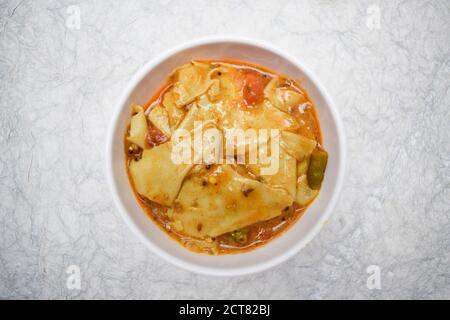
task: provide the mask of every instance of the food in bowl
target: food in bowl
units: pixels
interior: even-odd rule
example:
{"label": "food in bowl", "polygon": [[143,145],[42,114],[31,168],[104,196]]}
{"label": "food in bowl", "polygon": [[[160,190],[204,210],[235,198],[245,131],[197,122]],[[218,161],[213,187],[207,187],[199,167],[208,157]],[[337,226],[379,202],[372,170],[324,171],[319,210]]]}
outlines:
{"label": "food in bowl", "polygon": [[328,155],[322,144],[320,125],[314,105],[307,93],[297,82],[266,68],[241,61],[211,60],[195,60],[174,70],[157,92],[151,95],[147,104],[143,106],[132,104],[130,123],[125,133],[125,154],[128,177],[137,199],[147,214],[169,235],[191,251],[216,255],[245,252],[256,248],[272,240],[284,232],[300,218],[318,194],[324,177],[328,159]]}

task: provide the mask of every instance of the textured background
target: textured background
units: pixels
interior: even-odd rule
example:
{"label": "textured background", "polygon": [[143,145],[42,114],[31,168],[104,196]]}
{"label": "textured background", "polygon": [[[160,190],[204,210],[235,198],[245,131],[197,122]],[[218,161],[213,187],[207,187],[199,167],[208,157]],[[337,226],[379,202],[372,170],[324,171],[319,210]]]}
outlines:
{"label": "textured background", "polygon": [[[450,298],[450,89],[450,4],[448,0],[436,1],[225,1],[84,1],[0,0],[0,229],[0,298],[308,298]],[[341,199],[330,221],[307,247],[292,260],[264,273],[231,279],[213,278],[191,274],[161,261],[143,246],[124,224],[114,206],[106,183],[104,157],[106,131],[118,95],[138,67],[173,45],[205,35],[241,35],[267,41],[298,57],[317,74],[336,102],[347,128],[349,169]],[[69,290],[66,284],[69,265],[78,265],[81,271],[81,290]],[[369,290],[366,284],[369,265],[378,265],[381,271],[381,290]]]}

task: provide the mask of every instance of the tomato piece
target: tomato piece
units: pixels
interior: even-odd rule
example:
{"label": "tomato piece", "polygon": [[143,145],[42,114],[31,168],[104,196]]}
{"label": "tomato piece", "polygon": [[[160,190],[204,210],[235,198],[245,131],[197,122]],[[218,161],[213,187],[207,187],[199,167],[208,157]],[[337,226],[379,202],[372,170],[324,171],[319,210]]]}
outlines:
{"label": "tomato piece", "polygon": [[151,147],[154,147],[159,145],[168,141],[168,139],[164,133],[157,128],[155,127],[150,127],[147,134],[146,139],[147,144]]}
{"label": "tomato piece", "polygon": [[255,70],[249,69],[240,70],[240,71],[237,77],[236,81],[241,89],[242,94],[244,103],[248,106],[252,106],[262,102],[264,98],[264,89],[267,84],[270,80],[268,76]]}

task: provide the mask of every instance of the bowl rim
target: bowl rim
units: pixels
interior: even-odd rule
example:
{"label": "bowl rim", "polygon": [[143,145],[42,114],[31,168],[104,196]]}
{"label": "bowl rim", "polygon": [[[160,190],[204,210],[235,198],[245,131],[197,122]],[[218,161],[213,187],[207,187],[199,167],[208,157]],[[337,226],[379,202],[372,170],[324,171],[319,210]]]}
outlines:
{"label": "bowl rim", "polygon": [[[343,186],[346,168],[346,155],[347,151],[344,125],[333,101],[314,73],[295,57],[265,42],[248,38],[236,36],[208,36],[189,41],[165,51],[146,63],[137,70],[123,91],[114,108],[107,134],[106,153],[106,169],[107,181],[115,204],[122,218],[135,235],[155,254],[171,264],[194,273],[212,276],[240,276],[262,272],[282,263],[293,257],[315,237],[329,218],[339,198]],[[166,59],[179,52],[194,47],[210,44],[215,44],[224,42],[249,45],[270,51],[297,66],[314,85],[321,94],[328,105],[331,117],[336,127],[338,139],[339,165],[336,176],[336,182],[335,187],[322,216],[306,235],[303,239],[278,256],[253,266],[231,268],[223,268],[207,267],[188,262],[169,253],[158,246],[140,230],[130,216],[120,198],[118,189],[114,181],[114,173],[112,162],[114,156],[113,149],[114,135],[119,125],[120,114],[131,93],[150,71]]]}

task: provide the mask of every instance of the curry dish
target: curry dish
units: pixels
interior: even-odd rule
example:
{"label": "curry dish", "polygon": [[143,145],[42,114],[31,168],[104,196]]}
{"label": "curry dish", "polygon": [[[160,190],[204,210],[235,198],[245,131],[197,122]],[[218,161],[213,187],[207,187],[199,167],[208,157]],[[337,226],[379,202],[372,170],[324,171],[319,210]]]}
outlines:
{"label": "curry dish", "polygon": [[318,194],[325,174],[328,156],[322,145],[320,126],[314,105],[305,90],[295,81],[263,67],[240,61],[208,60],[196,60],[178,68],[168,75],[167,82],[151,97],[146,105],[131,105],[131,121],[124,136],[127,171],[130,183],[139,202],[149,216],[169,235],[191,251],[216,255],[245,252],[264,244],[281,234],[299,219]]}

